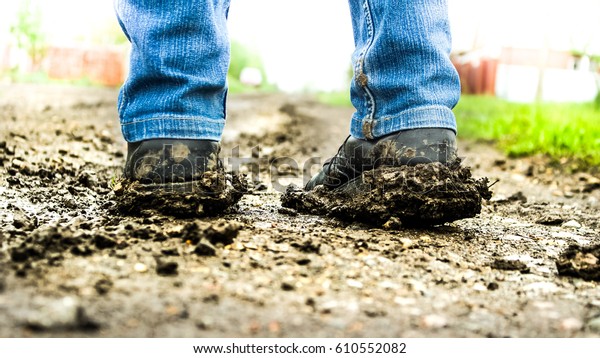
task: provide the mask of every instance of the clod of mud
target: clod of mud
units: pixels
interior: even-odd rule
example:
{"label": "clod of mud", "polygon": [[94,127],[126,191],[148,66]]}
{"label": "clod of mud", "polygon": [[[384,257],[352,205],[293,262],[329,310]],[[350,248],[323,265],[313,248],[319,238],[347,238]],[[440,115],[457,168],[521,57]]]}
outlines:
{"label": "clod of mud", "polygon": [[109,292],[112,288],[114,284],[111,280],[107,279],[104,278],[97,281],[94,285],[94,287],[96,291],[99,295],[103,295]]}
{"label": "clod of mud", "polygon": [[196,221],[186,224],[181,231],[182,240],[194,245],[198,244],[203,239],[205,239],[213,245],[221,244],[226,245],[233,243],[233,239],[238,236],[239,230],[244,226],[240,223],[235,221],[219,220],[214,223],[204,223],[200,221]]}
{"label": "clod of mud", "polygon": [[242,224],[234,221],[219,220],[215,223],[203,229],[203,233],[208,240],[213,244],[221,243],[225,245],[233,244],[233,239],[238,236],[239,231],[242,227]]}
{"label": "clod of mud", "polygon": [[15,208],[13,212],[13,226],[18,229],[25,231],[30,231],[34,229],[37,225],[35,218],[31,218],[25,214],[21,209]]}
{"label": "clod of mud", "polygon": [[195,246],[193,252],[200,256],[214,256],[217,252],[217,246],[222,247],[233,243],[243,225],[240,222],[223,220],[222,219],[212,223],[207,223],[197,220],[186,224],[176,236],[181,236],[182,241],[190,245]]}
{"label": "clod of mud", "polygon": [[193,252],[199,256],[215,256],[217,251],[215,247],[208,240],[202,239],[196,246]]}
{"label": "clod of mud", "polygon": [[558,270],[559,275],[575,277],[587,280],[600,282],[600,245],[597,245],[589,247],[582,247],[578,245],[570,245],[556,261],[556,265]]}
{"label": "clod of mud", "polygon": [[178,274],[178,263],[173,261],[164,261],[159,258],[156,258],[157,265],[156,267],[156,271],[158,275],[165,276],[174,276]]}
{"label": "clod of mud", "polygon": [[28,270],[35,266],[35,262],[42,262],[52,266],[57,266],[65,259],[65,253],[70,252],[72,255],[86,257],[91,255],[97,250],[116,249],[123,249],[129,245],[122,237],[120,238],[111,233],[103,232],[96,232],[88,230],[78,229],[74,229],[70,227],[64,227],[58,225],[40,227],[27,235],[24,239],[19,241],[17,245],[9,245],[10,258],[13,264],[12,268],[16,270],[19,276],[26,276]]}
{"label": "clod of mud", "polygon": [[544,213],[540,218],[536,220],[536,223],[543,225],[552,226],[556,226],[562,224],[565,220],[562,216],[558,214],[548,213]]}
{"label": "clod of mud", "polygon": [[482,199],[490,200],[491,196],[487,178],[473,179],[469,169],[460,165],[458,160],[449,165],[438,163],[421,164],[414,166],[390,167],[381,167],[365,173],[343,190],[330,190],[321,185],[309,192],[290,185],[282,198],[282,205],[300,212],[335,217],[346,221],[361,222],[377,226],[384,226],[389,220],[399,221],[405,226],[422,226],[437,225],[465,218],[473,217],[480,213]]}
{"label": "clod of mud", "polygon": [[493,261],[490,266],[495,269],[499,270],[514,271],[519,271],[522,273],[526,273],[530,272],[530,270],[526,263],[521,261],[517,258],[498,258]]}
{"label": "clod of mud", "polygon": [[83,245],[89,238],[89,234],[80,232],[75,233],[69,229],[54,226],[36,230],[29,235],[17,246],[10,248],[10,256],[13,262],[20,263],[24,262],[37,261],[43,259],[58,258],[53,255],[59,255],[71,248]]}
{"label": "clod of mud", "polygon": [[221,213],[238,202],[247,189],[247,183],[240,177],[234,174],[228,174],[218,171],[204,173],[198,180],[184,183],[174,183],[166,185],[156,186],[144,185],[134,181],[130,181],[125,179],[117,183],[113,189],[116,199],[116,210],[122,214],[136,216],[151,216],[157,213],[178,217],[190,217],[213,216]]}

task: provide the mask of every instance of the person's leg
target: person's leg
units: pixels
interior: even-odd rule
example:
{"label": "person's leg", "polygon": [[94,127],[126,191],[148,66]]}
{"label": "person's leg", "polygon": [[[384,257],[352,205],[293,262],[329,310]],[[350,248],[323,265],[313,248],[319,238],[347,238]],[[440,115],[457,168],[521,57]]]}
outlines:
{"label": "person's leg", "polygon": [[350,136],[341,147],[337,155],[324,166],[323,170],[307,183],[306,190],[321,184],[335,188],[344,184],[362,173],[379,165],[399,165],[425,163],[434,161],[445,162],[453,160],[456,146],[455,138],[456,122],[452,109],[458,101],[460,94],[460,84],[458,75],[449,58],[451,43],[446,0],[349,0],[356,48],[352,58],[354,77],[351,87],[351,100],[356,109],[351,121]]}
{"label": "person's leg", "polygon": [[351,98],[356,110],[351,122],[351,136],[361,139],[374,139],[401,130],[429,127],[446,128],[456,131],[456,124],[452,109],[458,101],[460,93],[460,85],[458,75],[449,58],[451,47],[451,41],[446,0],[349,0],[350,4],[356,49],[352,57],[354,72],[354,80],[351,86]]}
{"label": "person's leg", "polygon": [[[124,138],[129,142],[129,150],[125,172],[126,177],[164,182],[185,180],[207,168],[203,163],[195,166],[191,162],[206,162],[206,158],[218,152],[218,145],[225,122],[226,78],[229,62],[229,43],[226,24],[229,0],[115,0],[115,8],[119,22],[125,34],[132,44],[130,74],[120,92],[118,108]],[[160,168],[163,172],[157,173],[155,168]],[[178,164],[177,168],[171,167],[174,162]]]}
{"label": "person's leg", "polygon": [[129,143],[156,138],[175,138],[220,140],[225,120],[226,77],[229,61],[229,44],[226,25],[226,18],[229,4],[229,0],[161,0],[157,1],[143,0],[116,0],[116,9],[119,21],[126,35],[132,44],[130,74],[121,91],[119,98],[119,113],[124,137]]}

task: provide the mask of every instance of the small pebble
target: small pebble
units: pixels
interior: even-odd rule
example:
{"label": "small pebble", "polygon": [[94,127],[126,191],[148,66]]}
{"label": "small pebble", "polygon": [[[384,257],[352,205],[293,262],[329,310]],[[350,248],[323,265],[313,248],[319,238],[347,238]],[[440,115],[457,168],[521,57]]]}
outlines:
{"label": "small pebble", "polygon": [[573,228],[581,228],[582,226],[580,223],[574,220],[570,220],[562,224],[562,227]]}
{"label": "small pebble", "polygon": [[348,279],[346,282],[346,283],[349,287],[358,288],[360,289],[363,288],[363,283],[362,283],[359,281],[352,279]]}
{"label": "small pebble", "polygon": [[211,318],[207,317],[199,320],[195,324],[198,329],[203,331],[211,329],[214,323]]}
{"label": "small pebble", "polygon": [[413,248],[413,247],[417,246],[417,243],[416,243],[412,240],[408,238],[401,238],[397,240],[402,244],[402,248],[407,249]]}
{"label": "small pebble", "polygon": [[295,288],[295,284],[289,281],[283,281],[281,285],[281,289],[285,291],[293,291]]}
{"label": "small pebble", "polygon": [[134,265],[134,269],[136,272],[143,273],[144,273],[148,271],[148,269],[146,265],[142,263],[137,263]]}
{"label": "small pebble", "polygon": [[411,306],[416,304],[417,302],[417,300],[413,298],[411,298],[396,296],[394,299],[394,303],[401,306]]}
{"label": "small pebble", "polygon": [[494,282],[490,282],[489,284],[488,282],[487,288],[488,290],[493,291],[497,290],[499,287],[498,283]]}
{"label": "small pebble", "polygon": [[571,332],[578,331],[582,329],[583,328],[583,324],[579,319],[575,318],[569,318],[562,320],[560,324],[560,328],[562,331]]}
{"label": "small pebble", "polygon": [[447,320],[445,317],[438,315],[433,314],[431,315],[427,315],[423,317],[422,318],[421,322],[423,327],[426,328],[433,329],[442,328],[446,326],[447,324]]}
{"label": "small pebble", "polygon": [[473,290],[481,292],[486,291],[488,290],[486,286],[480,283],[477,283],[473,285]]}

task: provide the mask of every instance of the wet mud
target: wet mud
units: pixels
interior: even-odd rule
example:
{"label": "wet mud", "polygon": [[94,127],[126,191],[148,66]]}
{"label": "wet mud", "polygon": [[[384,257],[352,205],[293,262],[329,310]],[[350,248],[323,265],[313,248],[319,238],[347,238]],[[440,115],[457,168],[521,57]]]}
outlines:
{"label": "wet mud", "polygon": [[[138,186],[120,181],[126,153],[117,122],[115,89],[23,86],[0,86],[0,337],[600,337],[600,287],[597,278],[598,246],[600,242],[600,178],[597,172],[566,173],[542,157],[508,158],[488,144],[460,140],[461,168],[429,166],[396,172],[383,169],[364,180],[373,185],[363,198],[353,195],[347,202],[330,193],[303,202],[284,191],[291,183],[299,187],[318,170],[327,157],[334,154],[347,135],[351,110],[326,106],[307,98],[284,95],[251,95],[231,97],[222,153],[226,170],[237,175],[219,174],[203,188],[212,188],[214,183],[233,188],[247,182],[247,190],[240,199],[238,190],[213,191],[207,202],[223,194],[234,206],[213,208],[194,192],[168,191],[150,194]],[[413,227],[420,215],[435,226]],[[496,183],[489,201],[484,178]],[[282,207],[291,198],[305,208]],[[396,209],[390,213],[377,206],[390,204]],[[347,203],[363,204],[370,203],[356,210]],[[460,216],[476,216],[453,221]]]}
{"label": "wet mud", "polygon": [[448,165],[438,163],[420,164],[415,166],[383,167],[363,173],[361,177],[336,190],[331,190],[321,186],[307,193],[300,188],[291,186],[282,197],[282,206],[304,213],[329,216],[350,222],[360,222],[377,226],[389,227],[406,226],[426,226],[439,225],[457,220],[474,217],[481,212],[482,200],[489,200],[492,195],[486,178],[476,180],[472,178],[470,170],[460,165],[460,160]]}
{"label": "wet mud", "polygon": [[247,180],[243,177],[222,171],[204,172],[201,177],[196,180],[184,183],[170,183],[159,185],[147,185],[125,179],[116,183],[113,188],[115,196],[115,208],[117,212],[124,215],[143,216],[151,216],[157,213],[177,217],[190,217],[217,216],[236,204],[247,190]]}

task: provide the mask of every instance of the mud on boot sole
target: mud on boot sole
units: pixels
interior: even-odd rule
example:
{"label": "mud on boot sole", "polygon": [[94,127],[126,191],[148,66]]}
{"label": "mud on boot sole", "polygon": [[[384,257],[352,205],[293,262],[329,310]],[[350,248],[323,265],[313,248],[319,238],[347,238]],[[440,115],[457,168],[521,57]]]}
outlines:
{"label": "mud on boot sole", "polygon": [[243,179],[234,174],[227,174],[221,171],[204,172],[201,177],[193,181],[179,183],[153,184],[148,185],[125,179],[117,183],[113,189],[116,203],[115,209],[121,214],[135,216],[144,216],[158,213],[178,217],[192,217],[213,216],[221,213],[238,202],[247,190],[247,185]]}
{"label": "mud on boot sole", "polygon": [[362,222],[376,226],[380,226],[391,220],[399,220],[403,226],[431,226],[475,216],[480,213],[482,200],[491,198],[487,178],[477,179],[472,178],[469,168],[461,167],[459,159],[449,165],[438,163],[419,164],[414,166],[382,167],[364,173],[359,177],[340,188],[333,190],[318,185],[314,190],[306,192],[296,187],[290,186],[282,198],[282,205],[304,213],[329,216],[352,222]]}

